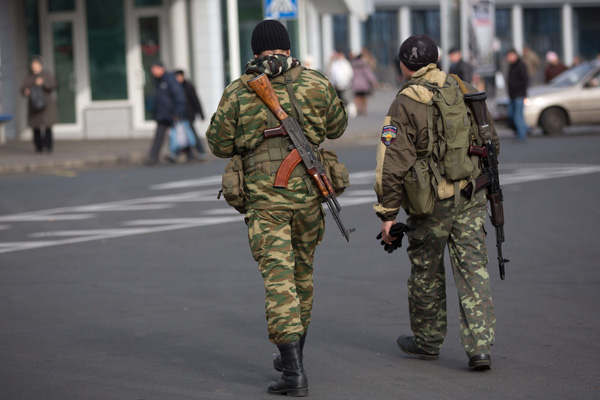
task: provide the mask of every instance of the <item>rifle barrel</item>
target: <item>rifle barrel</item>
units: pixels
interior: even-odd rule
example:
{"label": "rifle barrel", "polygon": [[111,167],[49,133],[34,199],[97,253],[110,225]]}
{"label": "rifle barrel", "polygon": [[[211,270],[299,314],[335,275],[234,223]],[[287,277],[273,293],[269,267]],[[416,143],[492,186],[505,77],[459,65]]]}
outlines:
{"label": "rifle barrel", "polygon": [[330,212],[331,212],[332,216],[338,227],[342,233],[343,237],[349,242],[350,236],[349,238],[349,234],[353,231],[351,230],[349,231],[345,229],[345,228],[339,216],[339,214],[334,203],[333,204],[332,197],[334,196],[328,196],[326,199],[326,203]]}

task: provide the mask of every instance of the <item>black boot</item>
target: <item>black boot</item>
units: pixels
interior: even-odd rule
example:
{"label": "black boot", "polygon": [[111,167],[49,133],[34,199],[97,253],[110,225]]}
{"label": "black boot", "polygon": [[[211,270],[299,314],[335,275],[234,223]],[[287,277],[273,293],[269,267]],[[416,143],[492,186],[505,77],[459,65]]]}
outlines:
{"label": "black boot", "polygon": [[[279,354],[274,357],[273,362],[274,369],[279,372],[282,372],[282,365],[281,354],[280,356]],[[307,331],[305,331],[305,333],[301,336],[299,341],[300,343],[300,350],[303,355],[303,350],[305,342]]]}
{"label": "black boot", "polygon": [[271,383],[268,388],[268,393],[273,394],[284,394],[288,396],[299,397],[308,395],[308,384],[302,361],[303,359],[299,341],[296,341],[278,346],[281,355],[282,365],[282,376],[276,381]]}

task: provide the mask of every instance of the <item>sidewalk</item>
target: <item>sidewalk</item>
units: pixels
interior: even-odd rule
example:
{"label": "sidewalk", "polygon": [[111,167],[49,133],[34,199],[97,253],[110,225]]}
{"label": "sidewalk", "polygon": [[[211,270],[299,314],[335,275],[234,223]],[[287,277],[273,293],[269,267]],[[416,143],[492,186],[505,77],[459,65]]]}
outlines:
{"label": "sidewalk", "polygon": [[[151,137],[146,139],[124,140],[59,140],[54,142],[54,149],[52,153],[35,153],[32,141],[7,141],[5,145],[0,145],[0,175],[33,172],[41,172],[56,169],[75,169],[87,167],[101,167],[115,165],[141,165],[144,158],[148,153],[151,143]],[[378,139],[382,123],[387,111],[397,92],[396,88],[389,88],[377,92],[369,98],[369,115],[350,119],[347,131],[339,140],[339,144],[348,144],[370,140],[376,143]],[[163,150],[169,145],[165,139]]]}
{"label": "sidewalk", "polygon": [[151,140],[147,139],[139,140],[82,140],[54,141],[54,149],[52,153],[36,153],[32,141],[7,141],[5,145],[0,145],[0,174],[15,174],[31,172],[39,172],[56,169],[76,169],[86,167],[98,167],[122,164],[141,164],[143,159],[147,155]]}

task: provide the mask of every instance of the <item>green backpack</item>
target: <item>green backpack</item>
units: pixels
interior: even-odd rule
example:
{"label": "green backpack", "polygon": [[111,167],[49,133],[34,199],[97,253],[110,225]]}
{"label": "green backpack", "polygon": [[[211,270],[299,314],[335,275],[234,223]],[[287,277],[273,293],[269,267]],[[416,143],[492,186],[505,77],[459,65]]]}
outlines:
{"label": "green backpack", "polygon": [[461,180],[472,180],[480,173],[478,160],[468,154],[469,146],[480,142],[475,122],[470,109],[464,102],[464,96],[455,77],[449,75],[442,87],[423,79],[412,80],[408,85],[416,84],[426,88],[432,93],[433,97],[427,104],[427,121],[429,141],[427,150],[418,152],[417,161],[404,180],[406,210],[412,215],[427,215],[432,214],[435,200],[439,200],[439,186],[450,184],[454,186],[454,194],[457,198],[460,192],[459,187]]}

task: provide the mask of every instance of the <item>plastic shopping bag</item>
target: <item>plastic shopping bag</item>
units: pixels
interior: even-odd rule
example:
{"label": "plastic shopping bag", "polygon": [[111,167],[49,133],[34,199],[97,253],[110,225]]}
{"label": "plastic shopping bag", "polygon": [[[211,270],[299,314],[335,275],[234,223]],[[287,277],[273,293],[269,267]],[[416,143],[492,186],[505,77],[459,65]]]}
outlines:
{"label": "plastic shopping bag", "polygon": [[172,154],[176,155],[182,150],[188,147],[192,147],[196,145],[196,139],[194,134],[188,121],[186,120],[181,120],[175,122],[173,126],[170,130],[169,145],[169,149]]}

